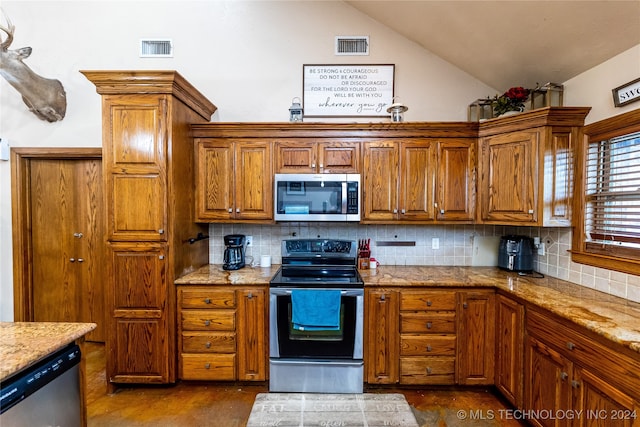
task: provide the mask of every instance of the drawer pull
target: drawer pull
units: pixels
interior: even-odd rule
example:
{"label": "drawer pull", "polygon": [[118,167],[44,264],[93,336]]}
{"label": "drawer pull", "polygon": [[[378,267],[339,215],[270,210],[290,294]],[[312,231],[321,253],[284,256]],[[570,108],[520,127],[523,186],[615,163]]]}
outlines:
{"label": "drawer pull", "polygon": [[211,302],[212,302],[210,298],[206,298],[202,301],[206,304],[211,304]]}
{"label": "drawer pull", "polygon": [[252,292],[249,292],[248,296],[247,297],[248,299],[252,299],[253,297]]}
{"label": "drawer pull", "polygon": [[580,382],[576,380],[573,380],[572,382],[572,386],[574,389],[578,389],[580,386]]}
{"label": "drawer pull", "polygon": [[426,325],[427,329],[431,329],[432,327],[432,322],[427,322]]}
{"label": "drawer pull", "polygon": [[380,296],[380,301],[385,301],[386,297],[384,294]]}
{"label": "drawer pull", "polygon": [[566,380],[568,377],[568,373],[566,372],[561,372],[560,377],[562,381]]}
{"label": "drawer pull", "polygon": [[211,342],[207,342],[205,345],[205,346],[207,349],[211,348]]}
{"label": "drawer pull", "polygon": [[567,342],[566,345],[567,349],[572,350],[576,349],[575,348],[575,344],[571,342]]}
{"label": "drawer pull", "polygon": [[208,363],[206,363],[204,367],[206,368],[204,369],[210,369],[211,365]]}
{"label": "drawer pull", "polygon": [[432,302],[431,300],[427,300],[426,305],[430,307],[432,306]]}
{"label": "drawer pull", "polygon": [[426,371],[427,375],[431,375],[432,373],[432,369],[431,367],[427,367]]}
{"label": "drawer pull", "polygon": [[205,326],[210,326],[210,322],[211,324],[210,320],[205,320],[204,323]]}
{"label": "drawer pull", "polygon": [[426,350],[427,352],[431,352],[432,351],[432,347],[431,345],[427,345]]}
{"label": "drawer pull", "polygon": [[468,303],[466,302],[463,303],[463,307],[464,309],[468,308]]}

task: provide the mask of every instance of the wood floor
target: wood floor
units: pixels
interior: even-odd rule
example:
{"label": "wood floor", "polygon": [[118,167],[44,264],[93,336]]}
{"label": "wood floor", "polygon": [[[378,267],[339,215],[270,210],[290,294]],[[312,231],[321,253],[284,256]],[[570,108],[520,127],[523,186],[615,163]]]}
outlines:
{"label": "wood floor", "polygon": [[[88,427],[136,427],[140,426],[167,427],[187,426],[192,427],[233,427],[246,425],[256,394],[268,392],[266,384],[250,385],[237,383],[181,382],[172,386],[148,386],[122,387],[112,394],[106,393],[104,344],[86,343],[85,355],[87,362],[87,407]],[[382,388],[366,388],[367,393],[403,393],[410,405],[416,409],[416,416],[421,426],[458,426],[491,427],[495,426],[518,427],[526,425],[512,419],[512,413],[501,399],[495,396],[491,391],[482,389],[463,390],[414,388],[410,389]]]}

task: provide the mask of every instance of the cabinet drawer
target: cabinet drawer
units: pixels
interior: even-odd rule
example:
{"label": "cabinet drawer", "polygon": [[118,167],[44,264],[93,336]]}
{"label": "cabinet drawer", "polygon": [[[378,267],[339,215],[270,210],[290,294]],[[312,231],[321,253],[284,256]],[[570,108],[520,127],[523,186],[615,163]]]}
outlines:
{"label": "cabinet drawer", "polygon": [[558,323],[546,315],[532,310],[527,310],[527,332],[549,344],[571,360],[595,372],[632,396],[637,399],[640,397],[640,360],[629,357],[593,339],[586,336],[569,326]]}
{"label": "cabinet drawer", "polygon": [[400,313],[401,322],[400,329],[401,333],[449,333],[454,334],[456,331],[455,316],[455,312],[435,312],[431,313]]}
{"label": "cabinet drawer", "polygon": [[180,365],[183,380],[235,380],[236,363],[235,354],[206,354],[208,355],[181,354]]}
{"label": "cabinet drawer", "polygon": [[403,357],[400,361],[400,382],[404,384],[434,384],[443,385],[454,384],[455,378],[455,357]]}
{"label": "cabinet drawer", "polygon": [[182,352],[187,353],[236,353],[236,334],[233,332],[216,332],[212,333],[208,332],[183,332],[182,337]]}
{"label": "cabinet drawer", "polygon": [[182,308],[234,308],[236,305],[235,291],[231,290],[200,289],[179,289],[178,305]]}
{"label": "cabinet drawer", "polygon": [[432,310],[436,311],[451,310],[455,310],[456,304],[456,291],[415,291],[413,292],[403,292],[401,295],[400,306],[400,310],[405,311]]}
{"label": "cabinet drawer", "polygon": [[454,335],[401,335],[401,356],[455,356],[456,336]]}
{"label": "cabinet drawer", "polygon": [[181,312],[181,328],[183,331],[192,330],[210,330],[235,331],[235,310],[185,310]]}

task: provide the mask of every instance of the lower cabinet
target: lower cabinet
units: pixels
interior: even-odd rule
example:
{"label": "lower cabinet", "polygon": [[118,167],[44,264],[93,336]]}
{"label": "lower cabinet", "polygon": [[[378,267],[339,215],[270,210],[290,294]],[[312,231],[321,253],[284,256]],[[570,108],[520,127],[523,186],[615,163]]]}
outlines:
{"label": "lower cabinet", "polygon": [[496,319],[495,382],[496,387],[511,404],[518,408],[523,408],[524,334],[524,306],[510,298],[503,295],[496,295]]}
{"label": "lower cabinet", "polygon": [[562,324],[548,315],[534,310],[527,310],[527,335],[525,347],[525,409],[532,414],[562,414],[569,413],[575,418],[552,416],[537,417],[529,420],[533,426],[563,426],[568,425],[589,426],[593,425],[612,426],[636,426],[640,424],[640,361],[584,335],[575,328]]}
{"label": "lower cabinet", "polygon": [[223,380],[262,381],[267,379],[266,371],[268,352],[266,335],[267,333],[266,288],[241,289],[211,286],[179,286],[177,292],[178,318],[179,378],[185,380]]}
{"label": "lower cabinet", "polygon": [[495,306],[493,290],[461,291],[449,289],[423,288],[396,288],[392,289],[370,288],[365,291],[366,302],[365,321],[366,328],[365,351],[366,381],[373,384],[441,385],[463,384],[493,384]]}

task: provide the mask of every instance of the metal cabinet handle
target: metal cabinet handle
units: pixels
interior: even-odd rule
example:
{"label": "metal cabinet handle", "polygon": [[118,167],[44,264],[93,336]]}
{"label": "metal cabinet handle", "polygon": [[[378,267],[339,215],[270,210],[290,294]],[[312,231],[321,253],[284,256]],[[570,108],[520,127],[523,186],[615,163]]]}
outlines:
{"label": "metal cabinet handle", "polygon": [[211,348],[211,342],[206,342],[205,347],[207,348]]}
{"label": "metal cabinet handle", "polygon": [[312,168],[315,168],[316,166],[315,162],[314,164],[313,162],[311,165]]}
{"label": "metal cabinet handle", "polygon": [[427,345],[426,350],[427,352],[431,352],[432,351],[432,347],[431,345]]}
{"label": "metal cabinet handle", "polygon": [[463,307],[464,309],[468,308],[468,303],[466,302],[463,303]]}
{"label": "metal cabinet handle", "polygon": [[230,208],[228,208],[228,212],[231,213],[233,212],[233,210],[230,206]]}
{"label": "metal cabinet handle", "polygon": [[247,296],[248,299],[252,299],[253,297],[252,292],[249,292],[249,294]]}
{"label": "metal cabinet handle", "polygon": [[72,234],[74,235],[73,236],[77,238],[81,238],[83,237],[83,233],[77,232]]}
{"label": "metal cabinet handle", "polygon": [[164,255],[160,255],[158,258],[161,260],[164,260],[165,258],[165,256]]}
{"label": "metal cabinet handle", "polygon": [[210,369],[211,365],[208,363],[206,363],[204,367],[206,368],[204,369]]}
{"label": "metal cabinet handle", "polygon": [[572,383],[572,387],[576,389],[580,387],[580,385],[581,385],[579,381],[575,380],[573,380]]}
{"label": "metal cabinet handle", "polygon": [[398,209],[396,207],[394,210],[393,208],[393,213],[396,214],[398,213]]}
{"label": "metal cabinet handle", "polygon": [[575,344],[571,342],[567,342],[566,345],[567,349],[572,350],[576,349],[575,348]]}
{"label": "metal cabinet handle", "polygon": [[431,329],[432,327],[432,322],[427,322],[426,325],[427,329]]}
{"label": "metal cabinet handle", "polygon": [[403,214],[407,213],[406,212],[405,209],[402,209],[401,212]]}
{"label": "metal cabinet handle", "polygon": [[431,367],[427,367],[426,371],[427,375],[430,375],[432,373],[432,369]]}
{"label": "metal cabinet handle", "polygon": [[560,376],[561,380],[565,381],[568,377],[568,373],[566,372],[561,372]]}
{"label": "metal cabinet handle", "polygon": [[443,209],[441,209],[440,212],[440,214],[445,214],[445,210]]}
{"label": "metal cabinet handle", "polygon": [[160,234],[164,234],[164,229],[159,229],[158,232]]}
{"label": "metal cabinet handle", "polygon": [[210,298],[206,298],[202,301],[206,304],[211,304],[211,300]]}
{"label": "metal cabinet handle", "polygon": [[82,258],[78,258],[77,262],[78,261],[80,263],[84,262],[84,259]]}
{"label": "metal cabinet handle", "polygon": [[205,320],[204,323],[205,326],[210,326],[210,322],[211,324],[210,320]]}
{"label": "metal cabinet handle", "polygon": [[73,263],[74,261],[75,263],[75,258],[70,258],[70,260],[69,261]]}
{"label": "metal cabinet handle", "polygon": [[385,301],[386,297],[384,294],[380,296],[380,301]]}
{"label": "metal cabinet handle", "polygon": [[426,305],[430,307],[431,305],[432,307],[432,302],[431,300],[427,300]]}

